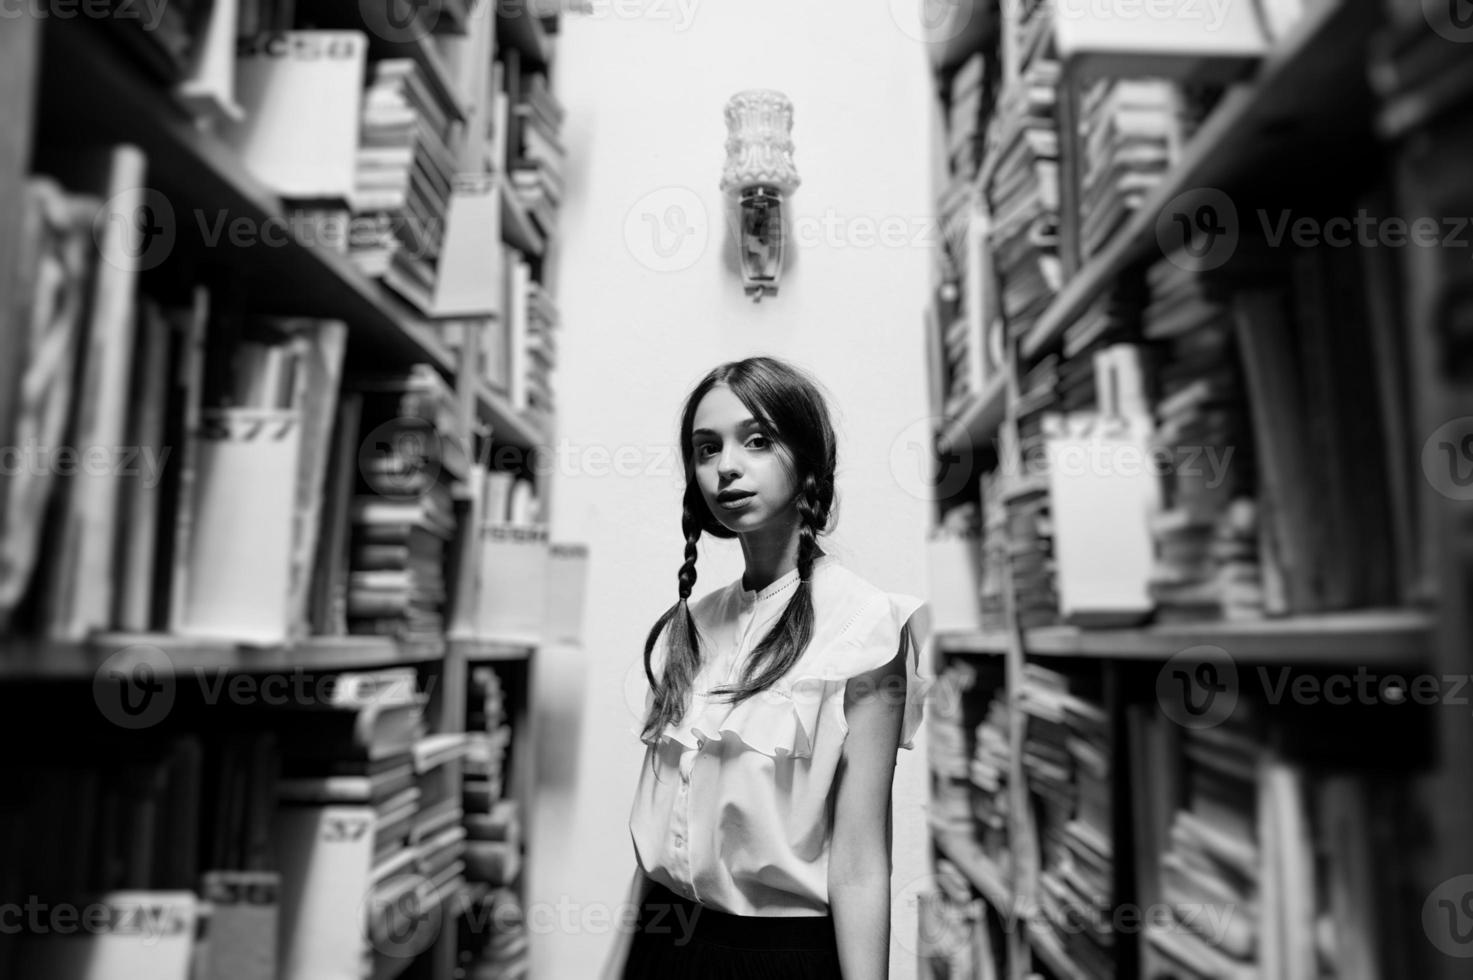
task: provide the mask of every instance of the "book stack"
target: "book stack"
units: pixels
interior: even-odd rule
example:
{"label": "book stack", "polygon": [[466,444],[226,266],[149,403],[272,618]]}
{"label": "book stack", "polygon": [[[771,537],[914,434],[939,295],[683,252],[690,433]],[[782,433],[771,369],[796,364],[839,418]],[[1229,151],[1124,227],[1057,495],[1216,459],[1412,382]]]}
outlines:
{"label": "book stack", "polygon": [[442,733],[421,738],[413,748],[413,762],[419,797],[419,809],[409,830],[408,843],[413,855],[412,868],[423,880],[435,906],[449,908],[452,896],[462,891],[466,883],[467,830],[464,824],[460,785],[463,763],[469,752],[469,737],[463,733]]}
{"label": "book stack", "polygon": [[971,814],[983,852],[997,864],[1005,876],[1011,871],[1012,857],[1008,836],[1010,747],[1010,711],[1006,692],[998,692],[988,706],[985,718],[975,729],[975,750],[968,770],[972,787]]}
{"label": "book stack", "polygon": [[556,336],[560,321],[557,307],[549,291],[540,282],[528,281],[526,302],[526,329],[523,342],[525,349],[527,411],[545,427],[549,425],[556,409],[552,381],[552,373],[557,363],[557,345]]}
{"label": "book stack", "polygon": [[430,491],[411,501],[392,501],[373,495],[358,495],[351,506],[352,536],[347,614],[349,633],[392,636],[405,641],[434,642],[443,634],[443,606],[445,599],[444,565],[447,543],[453,537],[455,525],[449,491],[437,483]]}
{"label": "book stack", "polygon": [[[523,980],[528,974],[530,966],[530,942],[522,901],[513,888],[496,888],[488,891],[461,921],[461,937],[458,946],[461,964],[457,976],[464,976],[470,980]],[[495,928],[476,928],[481,923],[493,923]]]}
{"label": "book stack", "polygon": [[939,673],[938,689],[955,695],[937,699],[930,705],[926,719],[929,743],[929,762],[934,777],[930,811],[930,823],[939,833],[969,837],[972,831],[971,808],[967,784],[968,754],[964,721],[964,700],[966,692],[972,690],[977,680],[977,669],[973,663],[954,659]]}
{"label": "book stack", "polygon": [[545,74],[528,75],[522,97],[514,109],[518,124],[519,156],[512,161],[511,172],[513,188],[544,235],[552,235],[555,231],[557,211],[563,197],[564,187],[563,169],[566,152],[560,140],[559,132],[564,118],[564,110],[549,90]]}
{"label": "book stack", "polygon": [[409,495],[427,487],[440,470],[461,479],[469,470],[468,434],[462,431],[455,392],[439,373],[428,364],[414,364],[406,372],[356,377],[352,387],[362,395],[361,431],[376,441],[365,447],[361,464],[369,489],[391,497]]}
{"label": "book stack", "polygon": [[1010,338],[1024,336],[1063,283],[1059,254],[1059,149],[1055,115],[1059,71],[1057,62],[1041,58],[1027,68],[1018,83],[1002,90],[991,125],[985,190],[992,217],[991,250],[1001,289],[1001,306]]}
{"label": "book stack", "polygon": [[979,601],[980,627],[984,632],[999,632],[1008,628],[1007,607],[1008,569],[1010,554],[1008,539],[1008,510],[1003,495],[1006,483],[994,470],[982,473],[979,479],[982,508],[982,565]]}
{"label": "book stack", "polygon": [[412,836],[420,813],[421,792],[416,775],[416,745],[425,735],[424,705],[414,668],[393,668],[385,671],[338,674],[322,700],[272,707],[272,721],[285,753],[275,833],[283,872],[283,980],[303,980],[371,967],[375,951],[403,950],[407,916],[417,916],[434,895],[428,880],[419,870],[420,850]]}
{"label": "book stack", "polygon": [[1114,877],[1110,789],[1111,769],[1106,715],[1098,705],[1078,694],[1079,681],[1035,664],[1025,665],[1019,703],[1028,721],[1023,755],[1025,777],[1035,801],[1040,852],[1039,901],[1049,927],[1074,962],[1090,977],[1107,978],[1115,976],[1114,934],[1109,920],[1114,900]]}
{"label": "book stack", "polygon": [[1181,730],[1186,761],[1185,805],[1174,813],[1159,866],[1162,901],[1172,912],[1172,922],[1146,925],[1148,949],[1172,975],[1184,978],[1227,978],[1241,980],[1261,975],[1269,957],[1261,957],[1262,929],[1275,914],[1268,894],[1261,886],[1262,867],[1257,786],[1263,749],[1244,722],[1235,716],[1217,727]]}
{"label": "book stack", "polygon": [[1167,259],[1153,265],[1146,274],[1152,298],[1143,315],[1143,334],[1161,349],[1152,451],[1168,463],[1163,479],[1164,508],[1149,520],[1157,557],[1148,585],[1159,622],[1261,618],[1263,606],[1256,505],[1252,497],[1253,464],[1249,422],[1233,329],[1231,306],[1207,278]]}
{"label": "book stack", "polygon": [[484,829],[490,826],[500,827],[504,836],[472,836],[476,841],[500,845],[476,847],[482,859],[476,866],[485,869],[499,863],[500,870],[483,879],[500,885],[515,878],[520,862],[520,849],[515,846],[520,840],[514,809],[496,808],[508,791],[506,765],[511,736],[502,682],[494,668],[479,665],[470,674],[470,709],[467,720],[467,731],[471,733],[463,785],[464,805],[468,825]]}
{"label": "book stack", "polygon": [[947,112],[947,154],[950,172],[954,178],[969,183],[976,177],[980,165],[985,142],[985,129],[983,123],[987,106],[989,59],[982,53],[978,52],[969,57],[956,71],[951,80]]}
{"label": "book stack", "polygon": [[461,124],[450,119],[425,81],[418,65],[411,59],[386,59],[373,63],[369,88],[364,98],[352,205],[354,220],[349,244],[352,257],[365,274],[382,280],[426,315],[433,315],[437,264],[456,168],[455,150]]}
{"label": "book stack", "polygon": [[1025,478],[1010,491],[1007,501],[1007,536],[1017,622],[1020,628],[1028,629],[1058,624],[1059,620],[1059,599],[1056,580],[1057,567],[1053,544],[1053,533],[1047,483],[1034,478]]}
{"label": "book stack", "polygon": [[1080,128],[1080,243],[1083,258],[1101,250],[1178,158],[1182,137],[1177,119],[1177,93],[1172,83],[1162,79],[1125,79],[1105,78],[1087,87],[1082,102]]}

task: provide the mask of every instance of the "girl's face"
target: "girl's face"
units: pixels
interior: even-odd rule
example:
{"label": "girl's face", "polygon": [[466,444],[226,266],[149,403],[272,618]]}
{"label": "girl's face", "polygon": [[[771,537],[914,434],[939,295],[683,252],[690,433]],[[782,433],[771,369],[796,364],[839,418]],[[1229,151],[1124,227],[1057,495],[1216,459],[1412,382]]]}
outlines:
{"label": "girl's face", "polygon": [[749,533],[779,523],[796,521],[796,488],[790,456],[785,447],[765,432],[744,404],[725,386],[716,386],[703,397],[694,415],[692,437],[693,461],[698,483],[708,508],[721,524],[735,533]]}

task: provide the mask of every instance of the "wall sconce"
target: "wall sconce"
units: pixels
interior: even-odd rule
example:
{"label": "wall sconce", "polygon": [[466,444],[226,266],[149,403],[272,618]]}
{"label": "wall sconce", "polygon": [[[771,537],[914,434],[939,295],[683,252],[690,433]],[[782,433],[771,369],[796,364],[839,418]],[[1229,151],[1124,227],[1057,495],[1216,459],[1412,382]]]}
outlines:
{"label": "wall sconce", "polygon": [[727,157],[720,185],[721,191],[734,199],[737,206],[737,241],[743,285],[746,293],[756,303],[765,295],[776,295],[783,262],[784,242],[783,202],[801,183],[792,159],[792,103],[783,93],[771,90],[747,90],[732,96],[724,110],[729,135],[726,144]]}

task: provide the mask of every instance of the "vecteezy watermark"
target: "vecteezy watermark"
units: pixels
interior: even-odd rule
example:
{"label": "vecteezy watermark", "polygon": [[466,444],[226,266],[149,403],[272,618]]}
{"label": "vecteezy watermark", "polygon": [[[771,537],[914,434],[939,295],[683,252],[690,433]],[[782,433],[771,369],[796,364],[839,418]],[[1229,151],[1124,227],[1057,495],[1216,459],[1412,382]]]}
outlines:
{"label": "vecteezy watermark", "polygon": [[157,190],[145,187],[121,191],[103,202],[93,223],[93,236],[102,261],[116,268],[131,272],[141,272],[157,267],[172,253],[176,239],[175,217],[172,205],[166,196]]}
{"label": "vecteezy watermark", "polygon": [[890,16],[903,35],[914,41],[926,43],[942,43],[960,36],[972,23],[974,17],[982,16],[980,6],[970,0],[889,0]]}
{"label": "vecteezy watermark", "polygon": [[1225,264],[1235,252],[1239,242],[1239,227],[1237,210],[1229,195],[1215,188],[1198,188],[1181,193],[1167,203],[1157,215],[1155,229],[1158,246],[1168,259],[1179,267],[1191,272],[1211,271]]}
{"label": "vecteezy watermark", "polygon": [[1171,21],[1189,24],[1198,22],[1207,32],[1215,32],[1221,29],[1233,0],[1057,0],[1054,7],[1059,18],[1069,20],[1089,19],[1093,21],[1119,20],[1126,21]]}
{"label": "vecteezy watermark", "polygon": [[49,903],[33,895],[21,903],[0,903],[0,935],[59,936],[98,935],[126,936],[149,947],[168,937],[188,935],[192,931],[195,914],[192,905],[174,904],[162,898],[99,901],[86,904]]}
{"label": "vecteezy watermark", "polygon": [[435,29],[443,10],[442,0],[359,0],[359,10],[363,25],[371,33],[387,41],[401,43],[416,41],[429,36]]}
{"label": "vecteezy watermark", "polygon": [[672,186],[658,189],[644,195],[631,206],[625,216],[623,231],[625,244],[630,254],[638,263],[655,272],[676,272],[691,268],[705,253],[710,236],[710,219],[705,204],[691,188]]}
{"label": "vecteezy watermark", "polygon": [[441,469],[443,444],[433,422],[417,417],[396,417],[375,427],[360,443],[358,454],[359,470],[367,485],[380,495],[393,500],[414,500],[436,483]]}
{"label": "vecteezy watermark", "polygon": [[1437,428],[1424,443],[1421,454],[1421,463],[1424,475],[1435,490],[1450,499],[1462,501],[1473,500],[1473,416],[1464,416],[1449,420]]}
{"label": "vecteezy watermark", "polygon": [[154,489],[161,482],[164,468],[171,453],[171,447],[133,446],[48,446],[28,438],[23,445],[0,447],[0,476],[11,477],[23,474],[30,476],[53,475],[57,476],[116,477],[138,480],[143,488]]}
{"label": "vecteezy watermark", "polygon": [[[597,21],[613,20],[626,21],[639,21],[670,25],[676,33],[682,33],[690,28],[694,21],[699,0],[574,0],[563,9],[563,15],[576,15],[581,19]],[[526,6],[526,0],[503,0],[503,9],[502,16],[516,16],[515,11]]]}
{"label": "vecteezy watermark", "polygon": [[0,0],[0,20],[26,17],[65,20],[80,18],[99,20],[107,19],[139,21],[144,30],[152,31],[158,28],[169,0]]}
{"label": "vecteezy watermark", "polygon": [[1473,958],[1473,874],[1464,874],[1446,880],[1430,893],[1422,908],[1422,923],[1425,933],[1433,945],[1445,955],[1457,958]]}
{"label": "vecteezy watermark", "polygon": [[1239,694],[1239,681],[1236,663],[1225,649],[1211,645],[1197,645],[1181,651],[1171,657],[1158,672],[1156,682],[1157,701],[1166,717],[1185,728],[1200,729],[1215,727],[1228,719],[1236,708]]}
{"label": "vecteezy watermark", "polygon": [[913,248],[932,249],[941,241],[942,228],[934,217],[917,215],[875,215],[871,214],[843,215],[832,207],[821,213],[794,213],[789,238],[798,248],[821,247],[827,249],[853,248],[864,249],[880,248],[891,249]]}
{"label": "vecteezy watermark", "polygon": [[[365,924],[366,937],[374,950],[391,958],[413,958],[431,946],[438,937],[444,922],[444,903],[438,900],[431,879],[419,874],[410,873],[394,876],[374,885],[364,902],[362,920]],[[356,839],[373,833],[372,820],[358,819],[342,829],[343,834],[354,834]]]}
{"label": "vecteezy watermark", "polygon": [[900,431],[890,445],[888,455],[890,473],[897,486],[916,499],[931,501],[945,500],[955,496],[975,478],[976,464],[970,440],[963,440],[957,445],[947,444],[943,452],[938,453],[937,433],[945,420],[934,415],[913,420]]}
{"label": "vecteezy watermark", "polygon": [[1470,219],[1465,216],[1379,216],[1361,208],[1352,216],[1343,215],[1326,217],[1296,216],[1288,208],[1274,212],[1259,208],[1257,215],[1264,241],[1271,247],[1292,246],[1298,248],[1330,247],[1335,248],[1397,248],[1410,246],[1428,248],[1467,248],[1470,243],[1469,233]]}
{"label": "vecteezy watermark", "polygon": [[146,729],[162,722],[172,710],[176,695],[175,667],[171,659],[159,648],[145,644],[136,644],[122,649],[109,656],[94,673],[93,690],[94,701],[103,717],[116,726],[128,730]]}
{"label": "vecteezy watermark", "polygon": [[1456,43],[1466,43],[1473,42],[1473,0],[1421,0],[1421,7],[1425,20],[1434,32],[1446,40]]}
{"label": "vecteezy watermark", "polygon": [[182,692],[188,692],[204,706],[326,707],[400,703],[412,694],[428,695],[434,691],[438,679],[430,675],[421,685],[397,678],[388,682],[345,684],[338,674],[296,669],[260,674],[213,671],[199,665],[183,670],[159,647],[137,643],[111,654],[99,667],[93,678],[94,702],[105,719],[123,729],[138,730],[154,727],[167,719]]}

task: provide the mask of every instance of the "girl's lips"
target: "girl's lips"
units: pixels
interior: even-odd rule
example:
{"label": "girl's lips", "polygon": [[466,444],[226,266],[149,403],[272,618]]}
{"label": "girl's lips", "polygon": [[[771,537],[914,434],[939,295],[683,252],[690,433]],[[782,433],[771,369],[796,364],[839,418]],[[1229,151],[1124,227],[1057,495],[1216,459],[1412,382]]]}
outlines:
{"label": "girl's lips", "polygon": [[753,500],[755,495],[750,494],[736,499],[717,502],[725,509],[734,510],[744,507]]}

